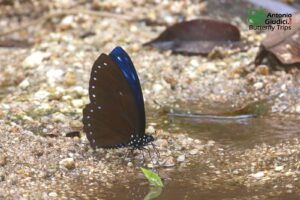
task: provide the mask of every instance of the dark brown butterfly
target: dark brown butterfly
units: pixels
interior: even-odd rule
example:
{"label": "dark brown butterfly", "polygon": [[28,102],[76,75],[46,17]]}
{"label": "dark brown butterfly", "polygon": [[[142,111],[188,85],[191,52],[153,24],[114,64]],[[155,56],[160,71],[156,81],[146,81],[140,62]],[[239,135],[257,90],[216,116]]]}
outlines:
{"label": "dark brown butterfly", "polygon": [[140,148],[155,140],[152,136],[145,134],[145,112],[142,91],[136,71],[130,58],[126,52],[120,47],[116,47],[109,55],[103,54],[100,55],[95,62],[92,68],[89,86],[89,94],[90,102],[83,110],[83,116],[84,130],[90,143],[93,148],[116,148],[125,147]]}

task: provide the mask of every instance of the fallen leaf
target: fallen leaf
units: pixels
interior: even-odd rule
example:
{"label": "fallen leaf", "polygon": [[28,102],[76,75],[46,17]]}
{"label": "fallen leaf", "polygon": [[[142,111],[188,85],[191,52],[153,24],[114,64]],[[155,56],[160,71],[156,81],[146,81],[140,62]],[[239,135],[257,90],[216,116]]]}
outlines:
{"label": "fallen leaf", "polygon": [[11,39],[8,39],[4,40],[0,40],[0,47],[9,48],[28,48],[32,46],[33,44],[25,40],[17,40]]}
{"label": "fallen leaf", "polygon": [[275,30],[267,34],[266,38],[262,41],[260,49],[255,59],[255,64],[257,65],[261,64],[264,58],[271,54],[277,58],[282,64],[288,65],[293,64],[300,63],[300,13],[296,13],[298,14],[293,14],[291,30],[285,30],[287,31],[279,30]]}
{"label": "fallen leaf", "polygon": [[163,187],[163,184],[159,175],[150,170],[146,169],[141,167],[141,169],[144,175],[148,180],[150,183],[156,187]]}
{"label": "fallen leaf", "polygon": [[220,47],[229,48],[235,47],[239,45],[240,37],[240,33],[237,27],[228,23],[219,20],[209,19],[198,19],[194,20],[178,23],[168,28],[163,32],[155,39],[143,45],[148,45],[165,50],[172,50],[173,52],[177,52],[195,54],[207,54],[216,47]]}

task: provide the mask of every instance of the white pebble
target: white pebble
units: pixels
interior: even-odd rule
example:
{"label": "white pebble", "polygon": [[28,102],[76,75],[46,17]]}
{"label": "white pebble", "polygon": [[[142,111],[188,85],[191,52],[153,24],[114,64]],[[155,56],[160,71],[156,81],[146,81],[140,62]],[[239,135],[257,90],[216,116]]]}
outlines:
{"label": "white pebble", "polygon": [[258,82],[253,85],[256,90],[262,89],[263,87],[263,83],[262,82]]}
{"label": "white pebble", "polygon": [[277,172],[279,172],[283,170],[284,168],[284,166],[276,166],[274,170]]}
{"label": "white pebble", "polygon": [[260,171],[254,174],[251,174],[252,177],[258,179],[262,178],[264,176],[264,172]]}
{"label": "white pebble", "polygon": [[36,66],[41,65],[43,60],[48,57],[50,56],[50,54],[45,52],[37,51],[38,52],[33,52],[32,54],[25,58],[25,60],[23,62],[24,66],[27,67],[32,67]]}
{"label": "white pebble", "polygon": [[177,157],[177,162],[180,163],[185,161],[185,155],[181,155]]}

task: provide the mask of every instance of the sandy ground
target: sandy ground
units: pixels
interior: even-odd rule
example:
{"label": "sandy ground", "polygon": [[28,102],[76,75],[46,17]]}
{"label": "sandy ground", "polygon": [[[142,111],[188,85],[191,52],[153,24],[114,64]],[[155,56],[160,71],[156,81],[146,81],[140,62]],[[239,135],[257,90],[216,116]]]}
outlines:
{"label": "sandy ground", "polygon": [[[180,19],[180,11],[184,10],[183,14],[188,20],[205,14],[205,2],[193,3],[183,1],[162,3],[109,1],[89,3],[83,3],[67,0],[62,2],[56,1],[50,4],[41,3],[37,1],[28,1],[23,5],[7,5],[1,7],[2,11],[0,23],[1,30],[7,30],[38,18],[50,9],[56,11],[66,9],[72,5],[76,8],[85,9],[103,10],[108,12],[119,13],[118,17],[100,17],[92,14],[62,15],[48,18],[44,23],[40,22],[35,25],[9,35],[14,38],[25,38],[34,43],[33,48],[0,48],[0,84],[1,90],[0,117],[0,198],[9,199],[43,199],[69,197],[73,195],[71,185],[82,177],[92,183],[95,178],[99,184],[109,187],[117,179],[127,179],[121,174],[136,174],[141,160],[141,152],[136,152],[131,158],[122,150],[92,151],[82,131],[82,109],[88,101],[88,82],[92,63],[101,52],[109,53],[116,45],[120,45],[130,54],[140,78],[146,104],[151,110],[166,106],[176,106],[176,102],[197,102],[200,112],[208,102],[215,104],[226,104],[236,107],[255,100],[275,96],[270,112],[300,114],[300,95],[298,70],[287,72],[283,70],[276,71],[266,64],[254,68],[253,61],[264,34],[257,34],[248,30],[245,24],[238,20],[232,21],[240,28],[243,40],[249,43],[247,51],[221,51],[220,56],[189,56],[164,52],[141,45],[155,37],[166,27],[162,25],[148,26],[145,22],[123,20],[128,17],[147,18],[168,24],[172,24]],[[161,155],[160,162],[162,167],[173,167],[194,161],[208,163],[203,158],[204,154],[215,167],[208,169],[214,172],[224,169],[233,169],[222,173],[216,172],[216,181],[226,179],[250,187],[253,183],[261,185],[269,184],[273,187],[281,187],[294,192],[299,192],[295,184],[299,178],[299,143],[297,139],[274,146],[258,146],[253,149],[229,155],[219,150],[220,146],[212,141],[204,141],[196,140],[185,135],[174,135],[163,130],[157,130],[151,125],[147,130],[157,138],[156,143]],[[65,135],[71,131],[81,131],[81,137],[70,138]],[[82,192],[82,198],[87,198],[98,185],[90,185],[91,192]],[[278,158],[287,157],[284,166]],[[144,165],[151,165],[148,155]],[[186,159],[178,160],[179,155],[185,155]],[[226,162],[236,157],[236,162]],[[88,33],[92,33],[90,37],[85,37]],[[274,180],[282,183],[277,185]]]}

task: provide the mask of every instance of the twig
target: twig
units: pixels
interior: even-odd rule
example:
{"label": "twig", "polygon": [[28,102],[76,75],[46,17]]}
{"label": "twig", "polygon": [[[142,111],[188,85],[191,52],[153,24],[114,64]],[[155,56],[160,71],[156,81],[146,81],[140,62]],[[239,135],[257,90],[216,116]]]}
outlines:
{"label": "twig", "polygon": [[116,14],[108,12],[102,11],[93,11],[82,9],[73,9],[71,10],[65,10],[52,12],[45,15],[40,18],[21,25],[21,26],[15,28],[9,29],[11,30],[5,31],[0,33],[0,37],[3,36],[16,32],[23,30],[29,27],[37,24],[42,23],[51,18],[66,15],[75,15],[82,14],[93,15],[99,17],[106,17],[115,18],[121,20],[130,21],[134,20],[134,18],[129,16]]}

